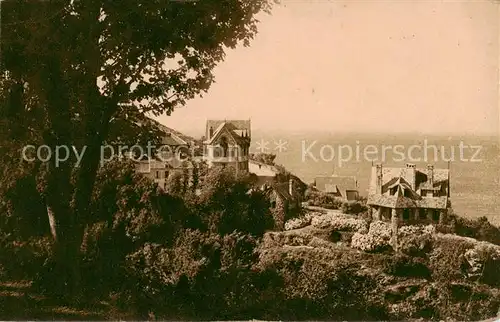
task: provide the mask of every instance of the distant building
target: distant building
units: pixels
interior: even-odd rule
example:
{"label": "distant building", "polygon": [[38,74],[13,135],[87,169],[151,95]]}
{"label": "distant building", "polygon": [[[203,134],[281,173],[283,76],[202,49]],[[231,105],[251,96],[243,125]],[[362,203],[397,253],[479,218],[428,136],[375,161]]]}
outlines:
{"label": "distant building", "polygon": [[146,156],[144,156],[135,162],[136,170],[138,172],[158,183],[159,187],[165,188],[166,184],[166,181],[170,174],[170,169],[166,162],[162,162],[156,159],[150,159]]}
{"label": "distant building", "polygon": [[146,156],[135,162],[136,171],[142,174],[157,183],[160,188],[165,189],[167,184],[168,179],[172,174],[176,172],[181,173],[186,173],[190,181],[191,181],[192,172],[195,165],[194,161],[189,160],[178,163],[174,165],[170,162],[165,162],[157,158],[152,158],[150,159]]}
{"label": "distant building", "polygon": [[251,129],[250,120],[208,120],[206,124],[206,131],[204,144],[204,159],[207,163],[209,167],[218,166],[224,167],[229,166],[235,168],[237,172],[248,172],[249,168],[248,162],[249,158],[249,150],[251,139]]}
{"label": "distant building", "polygon": [[264,184],[264,189],[268,189],[270,195],[271,208],[270,208],[274,218],[275,226],[275,230],[284,230],[284,223],[294,214],[300,210],[302,198],[301,193],[299,189],[300,183],[293,178],[291,178],[287,184],[287,182],[279,183],[274,181],[274,182]]}
{"label": "distant building", "polygon": [[177,172],[186,173],[191,177],[195,161],[190,154],[190,150],[194,143],[193,139],[183,134],[161,124],[154,120],[150,120],[155,127],[161,131],[160,141],[160,145],[151,150],[152,155],[134,155],[133,151],[126,151],[122,156],[135,161],[135,165],[137,172],[142,174],[156,182],[160,188],[165,189],[169,177],[172,173]]}
{"label": "distant building", "polygon": [[316,177],[314,181],[314,185],[317,190],[334,195],[335,196],[347,200],[354,200],[358,199],[359,195],[358,191],[356,178],[352,176],[340,176],[335,175],[331,176],[326,176]]}
{"label": "distant building", "polygon": [[428,165],[426,169],[417,169],[414,164],[406,164],[404,168],[384,167],[380,164],[372,166],[372,171],[368,194],[368,198],[367,202],[372,211],[373,220],[390,220],[399,223],[424,222],[433,223],[443,221],[448,205],[450,194],[450,190],[449,169],[435,169],[433,165]]}
{"label": "distant building", "polygon": [[249,166],[249,172],[257,176],[257,180],[256,185],[261,186],[266,183],[271,183],[276,181],[276,177],[279,172],[275,166],[266,164],[258,161],[253,160],[249,160],[248,164]]}

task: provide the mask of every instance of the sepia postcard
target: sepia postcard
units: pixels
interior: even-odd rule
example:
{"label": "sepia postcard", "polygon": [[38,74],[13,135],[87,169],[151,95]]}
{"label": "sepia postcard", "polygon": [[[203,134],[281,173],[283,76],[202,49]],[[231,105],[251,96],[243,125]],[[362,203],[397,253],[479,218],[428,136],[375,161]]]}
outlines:
{"label": "sepia postcard", "polygon": [[500,0],[0,0],[0,320],[243,321],[494,321],[500,318]]}

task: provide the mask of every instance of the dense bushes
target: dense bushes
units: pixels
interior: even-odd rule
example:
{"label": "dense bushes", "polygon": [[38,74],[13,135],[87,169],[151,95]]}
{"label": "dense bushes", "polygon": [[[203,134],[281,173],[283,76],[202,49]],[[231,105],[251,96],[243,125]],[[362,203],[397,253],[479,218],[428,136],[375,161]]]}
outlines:
{"label": "dense bushes", "polygon": [[[335,278],[340,270],[351,280],[377,281],[374,285],[364,284],[368,289],[354,291],[360,299],[370,297],[368,301],[362,300],[369,312],[362,310],[365,319],[383,316],[401,320],[414,319],[451,319],[466,320],[471,318],[484,319],[495,315],[499,309],[500,299],[499,285],[494,276],[498,276],[498,248],[493,245],[453,236],[434,234],[427,227],[410,227],[403,230],[400,236],[401,243],[406,245],[400,253],[373,254],[356,252],[334,244],[317,243],[305,233],[291,234],[291,232],[273,233],[273,238],[260,246],[260,265],[277,270],[283,278],[287,299],[281,306],[286,306],[289,301],[308,298],[308,307],[313,307],[320,312],[336,313],[336,317],[355,319],[347,312],[339,313],[334,304],[323,302],[324,299],[332,301],[335,296],[336,288],[329,288],[329,282],[337,286],[342,283]],[[481,270],[483,278],[477,279],[468,274],[472,269],[466,265],[467,257],[483,258],[477,263],[490,263]],[[379,222],[371,226],[372,236],[389,236],[389,226]],[[355,305],[348,296],[341,300],[341,305]],[[485,275],[490,277],[490,287],[485,287]],[[316,312],[309,312],[306,318],[317,317]],[[323,280],[327,285],[314,283]],[[475,255],[467,253],[474,249]],[[332,292],[331,297],[324,292]],[[320,302],[322,308],[315,307]],[[294,320],[301,315],[293,315]],[[484,284],[476,284],[476,280]]]}
{"label": "dense bushes", "polygon": [[369,227],[368,232],[356,232],[352,237],[351,243],[351,247],[362,250],[368,252],[379,252],[391,249],[391,238],[392,234],[390,225],[384,222],[380,221],[376,221],[371,223]]}
{"label": "dense bushes", "polygon": [[[252,178],[236,175],[228,170],[212,171],[200,177],[195,189],[185,189],[183,177],[173,178],[167,185],[168,193],[163,192],[151,181],[137,175],[129,165],[111,163],[101,170],[91,209],[93,221],[88,223],[82,246],[82,296],[87,299],[105,299],[131,312],[139,319],[154,317],[163,319],[288,320],[311,319],[373,320],[401,319],[488,318],[498,309],[500,280],[500,248],[474,239],[436,233],[433,226],[404,226],[399,229],[397,253],[391,250],[391,224],[379,221],[369,223],[361,217],[343,214],[339,212],[311,213],[287,222],[285,232],[266,232],[272,224],[267,197],[259,190],[252,189]],[[0,255],[4,273],[12,277],[18,269],[20,278],[38,277],[35,281],[44,281],[46,285],[57,281],[57,276],[47,277],[50,270],[51,245],[48,239],[34,239],[22,244],[10,235],[5,237]],[[306,229],[292,230],[309,225]]]}
{"label": "dense bushes", "polygon": [[46,237],[32,237],[25,241],[22,241],[9,238],[9,236],[4,236],[1,241],[0,248],[0,260],[2,273],[7,277],[17,279],[31,279],[39,273],[48,259],[52,254],[52,242],[50,238]]}
{"label": "dense bushes", "polygon": [[313,218],[316,217],[324,215],[323,213],[319,212],[307,212],[302,216],[288,220],[285,224],[285,230],[290,230],[302,228],[307,226],[311,224]]}
{"label": "dense bushes", "polygon": [[341,211],[346,214],[358,214],[367,211],[367,207],[365,203],[364,203],[360,201],[355,200],[351,201],[345,201],[343,202],[341,207]]}
{"label": "dense bushes", "polygon": [[385,272],[392,275],[397,276],[404,277],[431,278],[431,272],[425,260],[421,258],[398,254],[389,259],[391,260],[386,263]]}
{"label": "dense bushes", "polygon": [[335,196],[331,194],[319,191],[310,188],[306,190],[305,198],[309,205],[312,206],[322,207],[328,209],[337,209],[341,210],[344,214],[359,214],[367,211],[366,200],[350,200],[348,201],[341,198]]}
{"label": "dense bushes", "polygon": [[363,232],[368,231],[368,226],[367,222],[362,219],[357,218],[350,216],[342,214],[329,213],[322,216],[314,217],[312,218],[311,223],[313,227],[322,228],[329,228],[340,231]]}
{"label": "dense bushes", "polygon": [[[495,226],[491,224],[485,216],[474,219],[469,219],[458,216],[452,213],[451,208],[447,217],[447,222],[449,227],[451,227],[451,232],[461,236],[474,238],[478,240],[485,241],[498,245],[500,245],[500,228]],[[444,232],[443,228],[440,230]]]}
{"label": "dense bushes", "polygon": [[334,196],[330,194],[312,190],[307,190],[305,195],[306,200],[310,206],[314,206],[321,207],[329,209],[340,209],[342,206],[343,200]]}

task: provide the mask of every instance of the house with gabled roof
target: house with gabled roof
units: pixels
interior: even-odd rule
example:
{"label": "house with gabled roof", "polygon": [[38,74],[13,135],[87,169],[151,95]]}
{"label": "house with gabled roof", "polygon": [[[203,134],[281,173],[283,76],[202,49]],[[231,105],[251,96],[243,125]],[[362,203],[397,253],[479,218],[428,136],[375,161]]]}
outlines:
{"label": "house with gabled roof", "polygon": [[433,165],[428,165],[426,169],[417,169],[414,164],[406,164],[403,168],[391,167],[384,167],[381,163],[372,167],[372,173],[369,187],[367,203],[372,211],[373,220],[390,220],[399,223],[437,223],[443,221],[449,204],[450,190],[449,169],[435,169]]}
{"label": "house with gabled roof", "polygon": [[300,210],[302,198],[302,195],[300,187],[300,182],[297,182],[292,176],[288,182],[278,182],[275,178],[260,185],[260,189],[267,191],[270,202],[270,208],[274,221],[276,230],[284,230],[285,221],[291,218]]}
{"label": "house with gabled roof", "polygon": [[193,172],[193,169],[198,166],[194,160],[178,160],[166,162],[157,156],[150,156],[144,155],[138,158],[134,158],[136,171],[156,182],[161,189],[166,189],[168,178],[174,173],[186,173],[189,179],[188,180],[189,184],[191,184]]}
{"label": "house with gabled roof", "polygon": [[339,198],[347,200],[357,200],[359,196],[356,177],[350,176],[343,176],[333,175],[331,176],[321,176],[315,177],[314,182],[314,187],[318,190],[326,193],[331,194]]}
{"label": "house with gabled roof", "polygon": [[208,120],[206,126],[205,139],[203,143],[204,149],[204,159],[210,167],[216,166],[220,166],[224,167],[229,166],[235,168],[237,172],[248,172],[249,149],[251,140],[251,131],[250,120]]}

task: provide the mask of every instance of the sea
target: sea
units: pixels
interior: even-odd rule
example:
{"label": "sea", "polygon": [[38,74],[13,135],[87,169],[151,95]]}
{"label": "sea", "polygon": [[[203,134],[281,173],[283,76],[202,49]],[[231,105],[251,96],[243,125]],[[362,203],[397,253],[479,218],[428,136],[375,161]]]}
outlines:
{"label": "sea", "polygon": [[415,164],[417,168],[426,168],[428,164],[433,164],[435,168],[449,168],[452,209],[459,215],[470,218],[485,216],[495,225],[500,225],[500,141],[498,136],[452,135],[429,135],[408,133],[402,134],[362,134],[350,133],[277,131],[253,131],[250,152],[257,153],[262,152],[276,154],[276,163],[282,165],[307,183],[311,183],[316,176],[326,176],[335,175],[356,177],[360,195],[366,196],[373,163],[381,163],[385,166],[403,167],[407,163]]}

